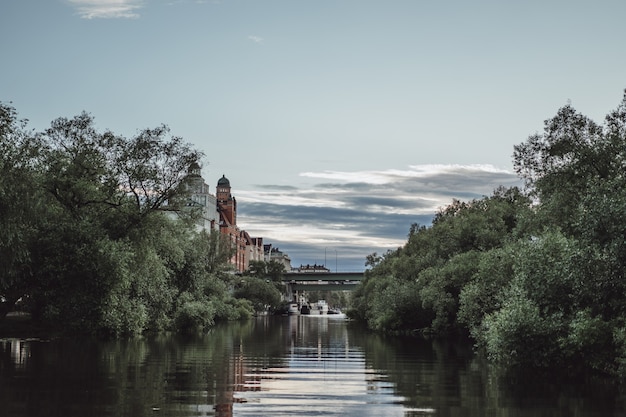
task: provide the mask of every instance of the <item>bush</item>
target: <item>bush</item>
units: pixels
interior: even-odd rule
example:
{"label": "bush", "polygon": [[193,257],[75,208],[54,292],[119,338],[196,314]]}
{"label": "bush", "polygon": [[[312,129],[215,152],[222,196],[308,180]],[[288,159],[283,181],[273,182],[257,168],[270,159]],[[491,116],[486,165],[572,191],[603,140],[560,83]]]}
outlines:
{"label": "bush", "polygon": [[115,295],[110,297],[107,304],[107,308],[103,310],[102,314],[101,331],[117,336],[122,335],[139,335],[145,330],[149,319],[146,307],[138,300],[132,300],[128,298]]}
{"label": "bush", "polygon": [[514,285],[509,291],[501,309],[486,316],[483,322],[484,330],[484,344],[488,357],[496,362],[512,368],[527,366],[540,368],[555,364],[559,358],[557,337],[561,320],[556,316],[548,318],[542,317],[538,306],[524,294],[520,288]]}
{"label": "bush", "polygon": [[235,292],[235,297],[241,299],[248,299],[252,304],[255,311],[260,312],[265,311],[269,307],[277,307],[281,304],[282,298],[281,292],[277,289],[275,284],[268,280],[251,277],[246,277],[244,282]]}
{"label": "bush", "polygon": [[176,309],[174,322],[176,330],[183,331],[192,331],[201,329],[205,329],[215,324],[215,319],[216,311],[215,307],[211,302],[195,300],[191,294],[187,293],[182,293],[179,298],[177,311]]}
{"label": "bush", "polygon": [[582,363],[586,363],[593,369],[604,371],[608,371],[607,367],[612,365],[612,358],[615,353],[615,348],[613,340],[613,330],[611,325],[600,317],[596,316],[592,316],[590,309],[585,309],[576,313],[571,319],[568,324],[567,333],[561,340],[561,344],[562,352],[567,356],[568,362],[573,366]]}
{"label": "bush", "polygon": [[457,318],[460,325],[464,326],[468,329],[471,336],[476,340],[482,340],[481,332],[483,328],[481,324],[486,315],[495,311],[501,307],[501,301],[498,295],[503,289],[508,287],[513,277],[513,263],[517,248],[515,244],[485,252],[479,260],[477,273],[472,277],[472,281],[465,285],[461,291],[459,298],[459,309]]}

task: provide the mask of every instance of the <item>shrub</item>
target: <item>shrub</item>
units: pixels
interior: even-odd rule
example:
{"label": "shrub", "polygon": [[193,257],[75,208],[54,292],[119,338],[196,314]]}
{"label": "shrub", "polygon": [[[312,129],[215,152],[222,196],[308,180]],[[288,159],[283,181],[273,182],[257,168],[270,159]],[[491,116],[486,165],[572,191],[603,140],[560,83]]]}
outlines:
{"label": "shrub", "polygon": [[541,316],[539,308],[518,286],[514,285],[507,293],[508,297],[504,302],[502,308],[486,316],[483,322],[484,330],[484,344],[488,357],[496,362],[511,368],[524,366],[539,367],[547,367],[559,359],[557,336],[561,321],[557,316],[546,318]]}
{"label": "shrub", "polygon": [[183,331],[190,331],[207,328],[215,324],[216,307],[209,301],[201,301],[194,299],[192,295],[188,293],[182,293],[179,298],[177,311],[176,309],[174,322],[176,330]]}

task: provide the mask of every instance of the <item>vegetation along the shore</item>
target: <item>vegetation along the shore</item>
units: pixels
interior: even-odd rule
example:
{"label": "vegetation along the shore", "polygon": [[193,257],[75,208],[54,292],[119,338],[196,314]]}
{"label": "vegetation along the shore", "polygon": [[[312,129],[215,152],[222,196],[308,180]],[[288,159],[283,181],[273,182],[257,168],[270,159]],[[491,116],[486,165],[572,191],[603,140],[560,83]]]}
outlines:
{"label": "vegetation along the shore", "polygon": [[[381,255],[371,254],[366,258],[366,279],[353,295],[351,316],[376,330],[396,333],[467,334],[490,360],[509,368],[588,370],[626,376],[626,96],[600,125],[566,105],[545,123],[545,129],[513,148],[513,164],[525,187],[497,188],[492,195],[466,202],[455,200],[436,214],[431,225],[411,225],[405,246]],[[184,182],[187,167],[203,156],[163,127],[143,131],[131,139],[96,130],[89,114],[54,121],[46,132],[32,133],[10,105],[0,105],[0,294],[4,310],[13,309],[18,299],[38,323],[60,324],[76,332],[117,335],[212,326],[216,321],[247,317],[277,296],[277,273],[260,264],[253,269],[266,272],[269,279],[236,277],[226,272],[231,248],[216,235],[194,230],[194,212],[180,210],[185,201]],[[167,212],[187,213],[174,222]]]}
{"label": "vegetation along the shore", "polygon": [[424,332],[437,335],[455,333],[467,333],[491,360],[508,368],[533,368],[578,371],[589,370],[626,376],[626,94],[617,109],[609,113],[601,126],[567,105],[545,123],[545,129],[514,148],[513,161],[516,172],[525,183],[524,190],[499,188],[490,196],[468,202],[456,201],[438,212],[430,226],[412,225],[405,246],[380,256],[373,254],[367,258],[371,268],[353,300],[352,317],[365,321],[373,329],[391,332]]}
{"label": "vegetation along the shore", "polygon": [[[186,182],[189,166],[204,156],[180,138],[170,135],[166,126],[143,130],[130,139],[108,132],[97,132],[91,115],[84,113],[71,119],[59,118],[44,132],[29,132],[26,122],[18,120],[16,109],[0,103],[0,321],[9,311],[20,310],[29,314],[36,328],[75,333],[105,335],[137,335],[148,331],[187,330],[209,327],[217,321],[244,318],[253,315],[255,306],[247,298],[238,298],[233,289],[242,280],[228,271],[232,248],[219,234],[196,230],[195,221],[198,212],[189,208]],[[275,298],[279,290],[265,292]]]}

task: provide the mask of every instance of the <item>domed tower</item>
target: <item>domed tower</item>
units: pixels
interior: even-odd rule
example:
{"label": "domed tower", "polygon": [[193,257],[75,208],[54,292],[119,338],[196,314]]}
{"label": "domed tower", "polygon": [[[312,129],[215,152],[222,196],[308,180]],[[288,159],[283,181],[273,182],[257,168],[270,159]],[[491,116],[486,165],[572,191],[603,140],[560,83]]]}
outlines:
{"label": "domed tower", "polygon": [[216,196],[210,194],[209,189],[209,185],[205,183],[201,173],[202,168],[198,162],[193,162],[189,166],[185,180],[186,189],[189,194],[189,199],[187,203],[187,207],[199,210],[200,214],[196,221],[198,227],[208,230],[216,229],[219,217],[217,210]]}
{"label": "domed tower", "polygon": [[201,175],[201,166],[197,162],[193,162],[189,167],[187,173],[186,179],[187,185],[189,192],[193,194],[204,193],[208,193],[208,185],[205,184],[203,179]]}
{"label": "domed tower", "polygon": [[224,175],[218,180],[216,193],[218,210],[220,214],[220,227],[232,227],[236,226],[236,199],[231,194],[231,188],[229,180]]}
{"label": "domed tower", "polygon": [[197,177],[201,176],[201,167],[198,163],[197,161],[190,164],[190,165],[188,169],[188,175],[191,176]]}

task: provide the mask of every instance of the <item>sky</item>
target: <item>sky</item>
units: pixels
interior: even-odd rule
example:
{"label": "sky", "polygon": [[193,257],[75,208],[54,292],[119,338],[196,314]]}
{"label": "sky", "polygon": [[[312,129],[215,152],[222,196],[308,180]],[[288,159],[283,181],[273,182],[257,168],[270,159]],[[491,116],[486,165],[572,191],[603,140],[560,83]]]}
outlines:
{"label": "sky", "polygon": [[465,201],[490,195],[497,186],[520,185],[512,166],[513,147],[543,129],[543,122],[567,104],[598,122],[621,102],[626,83],[626,3],[622,0],[435,1],[407,0],[13,0],[0,2],[0,102],[11,103],[32,129],[43,130],[57,117],[72,117],[86,111],[95,118],[97,128],[130,137],[143,129],[166,124],[172,132],[206,154],[202,173],[212,192],[222,174],[228,178],[238,205],[238,226],[291,256],[292,266],[317,263],[338,271],[363,271],[366,256],[402,247],[412,224],[429,225],[435,212],[456,198]]}

